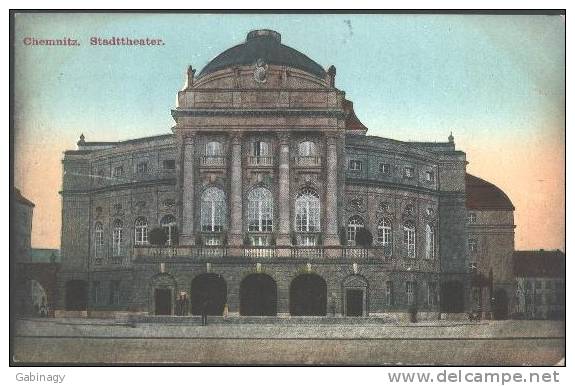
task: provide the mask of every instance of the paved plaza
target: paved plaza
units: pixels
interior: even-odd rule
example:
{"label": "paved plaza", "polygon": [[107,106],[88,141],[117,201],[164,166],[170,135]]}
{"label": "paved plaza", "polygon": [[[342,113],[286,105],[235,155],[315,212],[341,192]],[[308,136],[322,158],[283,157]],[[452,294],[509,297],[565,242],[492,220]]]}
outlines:
{"label": "paved plaza", "polygon": [[39,363],[104,363],[108,364],[135,363],[232,364],[363,364],[386,365],[444,364],[449,365],[552,365],[561,361],[565,353],[564,323],[549,321],[485,321],[476,323],[447,321],[432,321],[417,323],[380,324],[373,322],[364,324],[343,320],[336,324],[319,324],[313,319],[302,319],[286,323],[265,324],[224,322],[215,319],[206,327],[194,322],[184,323],[177,319],[172,323],[129,323],[121,320],[103,319],[20,319],[15,322],[13,345],[15,361]]}

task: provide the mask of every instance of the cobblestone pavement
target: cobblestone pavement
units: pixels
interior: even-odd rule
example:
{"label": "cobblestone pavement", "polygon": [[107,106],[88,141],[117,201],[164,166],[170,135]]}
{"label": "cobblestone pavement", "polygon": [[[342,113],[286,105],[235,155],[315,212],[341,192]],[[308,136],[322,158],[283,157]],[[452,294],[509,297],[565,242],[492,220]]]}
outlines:
{"label": "cobblestone pavement", "polygon": [[542,321],[495,321],[475,323],[449,322],[444,321],[411,324],[367,325],[350,324],[324,325],[299,323],[291,325],[257,324],[213,324],[205,327],[196,325],[155,323],[124,324],[114,320],[68,319],[25,319],[16,321],[13,344],[15,361],[25,362],[110,363],[146,363],[257,364],[267,363],[282,364],[384,364],[550,365],[557,363],[565,356],[564,322]]}

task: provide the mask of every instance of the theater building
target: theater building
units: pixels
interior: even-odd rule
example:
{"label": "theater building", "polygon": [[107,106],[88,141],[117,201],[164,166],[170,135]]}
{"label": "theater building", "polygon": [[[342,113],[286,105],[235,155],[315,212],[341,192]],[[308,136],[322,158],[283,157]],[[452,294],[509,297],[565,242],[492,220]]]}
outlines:
{"label": "theater building", "polygon": [[[289,315],[383,316],[398,317],[416,309],[420,318],[447,317],[467,312],[471,306],[472,275],[470,264],[465,152],[457,149],[452,135],[445,142],[405,142],[367,135],[367,129],[354,113],[353,105],[336,86],[336,67],[324,67],[282,42],[278,32],[267,30],[251,31],[244,42],[221,53],[198,72],[189,66],[183,89],[177,93],[177,104],[171,113],[176,125],[164,135],[117,142],[90,142],[82,135],[75,150],[66,151],[63,161],[61,261],[57,304],[60,310],[92,314],[121,313],[174,314],[180,293],[190,296],[192,314],[199,314],[206,307],[210,314],[221,315],[226,308],[230,316]],[[168,236],[163,246],[152,239],[158,227]]]}

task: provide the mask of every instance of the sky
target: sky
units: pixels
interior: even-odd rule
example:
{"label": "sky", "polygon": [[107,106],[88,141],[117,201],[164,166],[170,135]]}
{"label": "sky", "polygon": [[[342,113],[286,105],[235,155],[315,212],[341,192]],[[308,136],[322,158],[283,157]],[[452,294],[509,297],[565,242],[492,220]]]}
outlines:
{"label": "sky", "polygon": [[[368,134],[402,140],[445,141],[452,131],[457,148],[467,153],[468,172],[496,184],[507,193],[515,206],[516,249],[565,249],[565,22],[563,16],[403,15],[355,15],[141,14],[17,14],[15,20],[15,38],[14,93],[15,97],[14,168],[15,185],[35,204],[32,240],[33,247],[59,248],[61,217],[61,160],[65,149],[74,149],[81,132],[90,141],[112,141],[168,133],[173,125],[170,110],[175,107],[176,92],[182,88],[187,65],[191,65],[199,71],[220,52],[244,41],[249,30],[267,28],[281,32],[283,43],[304,53],[327,69],[332,63],[337,69],[336,84],[354,104],[356,114],[369,129]],[[145,47],[109,47],[89,46],[90,37],[114,37],[161,38],[166,45]],[[44,39],[72,38],[81,42],[79,47],[24,46],[24,37]]]}

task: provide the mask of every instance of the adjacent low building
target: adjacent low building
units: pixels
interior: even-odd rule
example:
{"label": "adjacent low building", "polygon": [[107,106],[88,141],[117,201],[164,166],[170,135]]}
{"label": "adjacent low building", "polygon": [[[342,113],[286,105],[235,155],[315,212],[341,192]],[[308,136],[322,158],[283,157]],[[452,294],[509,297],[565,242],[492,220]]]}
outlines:
{"label": "adjacent low building", "polygon": [[524,319],[565,319],[565,266],[566,262],[564,253],[558,250],[552,251],[539,250],[537,251],[515,251],[513,255],[513,269],[515,277],[515,308],[513,317]]}

